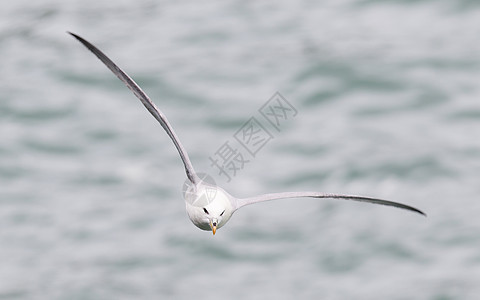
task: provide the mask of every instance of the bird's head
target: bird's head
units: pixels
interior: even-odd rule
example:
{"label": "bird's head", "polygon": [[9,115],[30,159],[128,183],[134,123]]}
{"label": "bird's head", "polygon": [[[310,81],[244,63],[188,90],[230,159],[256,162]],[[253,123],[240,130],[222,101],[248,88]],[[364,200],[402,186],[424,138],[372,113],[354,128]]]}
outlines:
{"label": "bird's head", "polygon": [[207,223],[210,229],[213,233],[215,235],[217,228],[219,228],[225,224],[225,222],[223,222],[223,215],[224,217],[226,211],[226,207],[222,205],[219,205],[219,203],[215,203],[214,205],[209,205],[205,207],[202,208],[203,214],[203,224],[205,228]]}
{"label": "bird's head", "polygon": [[217,229],[221,228],[230,218],[233,212],[233,207],[228,194],[224,190],[217,186],[202,184],[197,186],[194,188],[190,189],[188,193],[185,193],[186,207],[187,212],[190,219],[196,226],[203,230],[212,231],[214,235]]}

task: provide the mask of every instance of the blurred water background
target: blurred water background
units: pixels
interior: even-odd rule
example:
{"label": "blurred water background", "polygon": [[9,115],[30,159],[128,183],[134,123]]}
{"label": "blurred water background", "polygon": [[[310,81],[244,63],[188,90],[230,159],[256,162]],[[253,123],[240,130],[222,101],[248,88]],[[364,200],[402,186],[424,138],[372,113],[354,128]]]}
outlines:
{"label": "blurred water background", "polygon": [[[480,68],[480,9],[478,1],[377,1],[373,0],[271,1],[31,1],[20,0],[2,3],[0,19],[0,299],[352,299],[476,299],[480,293]],[[210,173],[218,184],[237,197],[269,192],[311,190],[373,196],[407,203],[428,212],[428,218],[392,208],[335,200],[299,199],[258,204],[241,210],[216,235],[196,229],[186,216],[181,190],[185,177],[181,161],[166,134],[135,97],[91,53],[65,33],[69,29],[96,44],[138,81],[169,119],[189,153],[196,170]],[[261,120],[258,110],[278,90],[299,112],[278,132],[266,125],[275,137],[229,182],[210,165],[209,158],[228,140],[235,146],[233,135],[251,116]]]}

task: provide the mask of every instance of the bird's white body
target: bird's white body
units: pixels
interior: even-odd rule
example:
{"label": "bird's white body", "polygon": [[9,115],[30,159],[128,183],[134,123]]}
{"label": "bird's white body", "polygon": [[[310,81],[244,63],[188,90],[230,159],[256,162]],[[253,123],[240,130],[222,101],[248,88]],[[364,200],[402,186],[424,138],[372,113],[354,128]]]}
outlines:
{"label": "bird's white body", "polygon": [[391,206],[409,210],[425,215],[424,213],[413,207],[403,204],[391,201],[367,197],[336,194],[328,194],[316,192],[290,192],[266,194],[247,198],[237,198],[232,196],[216,185],[204,182],[195,172],[186,151],[181,144],[172,127],[165,116],[155,105],[135,81],[131,78],[100,50],[90,43],[76,34],[70,33],[100,59],[135,95],[143,104],[152,115],[160,124],[169,136],[174,144],[183,162],[188,180],[190,184],[185,194],[186,207],[187,213],[191,221],[199,228],[205,230],[211,230],[215,234],[216,229],[225,225],[235,211],[243,206],[264,201],[279,199],[306,197],[344,199]]}
{"label": "bird's white body", "polygon": [[202,181],[195,186],[193,184],[190,189],[185,194],[186,211],[191,221],[199,228],[203,230],[213,230],[213,225],[217,229],[223,227],[232,215],[235,209],[235,203],[234,198],[221,188],[213,185],[207,184]]}

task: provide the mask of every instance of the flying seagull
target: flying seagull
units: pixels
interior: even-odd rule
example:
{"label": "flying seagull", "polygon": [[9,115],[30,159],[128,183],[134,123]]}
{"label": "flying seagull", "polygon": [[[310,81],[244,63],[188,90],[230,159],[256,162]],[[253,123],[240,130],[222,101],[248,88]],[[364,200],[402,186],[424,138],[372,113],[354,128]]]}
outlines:
{"label": "flying seagull", "polygon": [[187,214],[194,225],[203,230],[210,231],[215,235],[216,230],[224,226],[235,211],[244,206],[260,202],[278,199],[307,197],[318,198],[344,199],[396,207],[418,213],[425,216],[427,215],[420,210],[411,206],[396,202],[361,196],[323,193],[317,192],[287,192],[266,194],[245,198],[237,198],[229,194],[222,188],[203,179],[195,172],[191,162],[187,153],[166,117],[156,106],[134,80],[130,77],[99,49],[83,38],[74,33],[68,32],[94,54],[128,87],[143,104],[146,108],[161,125],[173,142],[179,154],[184,166],[186,173],[188,185],[187,190],[184,195]]}

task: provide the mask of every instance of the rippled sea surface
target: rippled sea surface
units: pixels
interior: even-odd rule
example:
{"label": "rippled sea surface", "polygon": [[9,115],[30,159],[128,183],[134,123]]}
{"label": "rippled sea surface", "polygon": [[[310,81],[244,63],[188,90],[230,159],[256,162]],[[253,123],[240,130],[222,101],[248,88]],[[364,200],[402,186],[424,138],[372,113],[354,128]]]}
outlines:
{"label": "rippled sea surface", "polygon": [[[480,288],[480,11],[477,1],[398,1],[354,0],[305,1],[91,1],[18,1],[2,4],[0,20],[0,299],[478,299]],[[216,235],[197,229],[187,218],[181,192],[186,173],[168,136],[124,85],[78,42],[65,33],[69,30],[80,34],[106,52],[140,84],[169,119],[189,153],[196,170],[208,173],[231,194],[244,197],[266,192],[307,190],[365,195],[403,202],[426,211],[428,218],[393,208],[338,200],[294,199],[263,203],[240,209]],[[234,134],[253,116],[272,136],[253,157],[241,147]],[[277,90],[297,111],[295,118],[289,114],[278,131],[258,111]],[[226,142],[249,160],[229,179],[210,163]]]}

